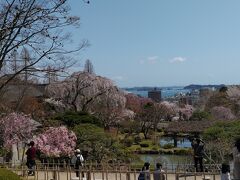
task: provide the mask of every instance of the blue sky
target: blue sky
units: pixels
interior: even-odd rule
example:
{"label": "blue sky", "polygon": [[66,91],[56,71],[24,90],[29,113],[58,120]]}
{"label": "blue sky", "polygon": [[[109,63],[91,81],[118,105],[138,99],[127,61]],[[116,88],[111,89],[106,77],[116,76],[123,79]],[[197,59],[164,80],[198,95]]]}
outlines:
{"label": "blue sky", "polygon": [[240,84],[240,0],[128,0],[90,0],[90,4],[84,4],[82,0],[70,0],[71,10],[72,14],[80,16],[81,20],[81,27],[73,31],[72,30],[74,43],[78,43],[83,39],[88,39],[91,45],[77,57],[80,61],[80,67],[75,67],[75,69],[82,69],[85,59],[90,59],[94,65],[95,71],[98,75],[107,77],[115,81],[117,85],[121,87],[144,86],[166,86],[196,84]]}

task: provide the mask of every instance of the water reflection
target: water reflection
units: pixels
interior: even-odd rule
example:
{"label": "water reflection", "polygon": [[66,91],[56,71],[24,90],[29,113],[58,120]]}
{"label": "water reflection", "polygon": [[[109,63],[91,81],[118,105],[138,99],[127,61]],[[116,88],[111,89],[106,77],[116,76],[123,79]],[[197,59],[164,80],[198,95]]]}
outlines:
{"label": "water reflection", "polygon": [[149,162],[153,168],[154,166],[155,168],[155,164],[159,162],[160,163],[162,164],[164,168],[170,170],[174,170],[178,164],[179,165],[193,164],[193,160],[192,156],[186,155],[168,155],[164,154],[158,155],[142,154],[144,155],[139,155],[141,162],[136,163],[139,164],[143,164],[145,162]]}
{"label": "water reflection", "polygon": [[[189,139],[181,137],[177,137],[177,147],[182,148],[191,148],[191,141],[190,143]],[[174,145],[174,141],[173,137],[161,137],[160,140],[160,145],[161,147],[167,144],[169,144]]]}

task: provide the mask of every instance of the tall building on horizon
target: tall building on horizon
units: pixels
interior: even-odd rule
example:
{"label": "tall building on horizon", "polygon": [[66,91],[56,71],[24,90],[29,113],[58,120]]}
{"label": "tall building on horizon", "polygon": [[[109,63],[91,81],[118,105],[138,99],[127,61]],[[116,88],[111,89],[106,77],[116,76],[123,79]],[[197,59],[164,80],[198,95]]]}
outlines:
{"label": "tall building on horizon", "polygon": [[156,102],[160,102],[162,98],[161,95],[161,90],[159,90],[156,88],[152,89],[154,90],[148,91],[148,98],[150,98],[154,101]]}

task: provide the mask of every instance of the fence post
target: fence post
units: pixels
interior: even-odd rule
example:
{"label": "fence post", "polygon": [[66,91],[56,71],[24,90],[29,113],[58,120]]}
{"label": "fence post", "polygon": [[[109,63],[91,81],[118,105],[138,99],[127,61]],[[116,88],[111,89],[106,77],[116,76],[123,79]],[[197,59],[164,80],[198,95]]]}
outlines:
{"label": "fence post", "polygon": [[168,168],[166,168],[166,180],[168,180]]}
{"label": "fence post", "polygon": [[47,176],[47,180],[49,179],[48,173],[49,163],[48,161],[47,164],[47,172],[46,170]]}
{"label": "fence post", "polygon": [[67,164],[66,168],[67,172],[67,180],[69,180],[69,173],[68,175],[69,171],[69,166]]}
{"label": "fence post", "polygon": [[116,164],[115,171],[115,180],[119,179],[118,178],[118,169]]}
{"label": "fence post", "polygon": [[102,163],[101,162],[102,170],[102,180],[104,180],[104,167]]}
{"label": "fence post", "polygon": [[35,175],[36,173],[37,180],[39,179],[38,176],[38,165],[36,163],[36,168],[35,171],[36,169]]}
{"label": "fence post", "polygon": [[134,180],[136,180],[136,169],[134,167]]}
{"label": "fence post", "polygon": [[126,175],[126,180],[130,180],[130,173],[131,169],[129,164]]}
{"label": "fence post", "polygon": [[120,175],[119,173],[120,177],[120,180],[122,180],[121,169],[121,164],[119,162],[119,171]]}

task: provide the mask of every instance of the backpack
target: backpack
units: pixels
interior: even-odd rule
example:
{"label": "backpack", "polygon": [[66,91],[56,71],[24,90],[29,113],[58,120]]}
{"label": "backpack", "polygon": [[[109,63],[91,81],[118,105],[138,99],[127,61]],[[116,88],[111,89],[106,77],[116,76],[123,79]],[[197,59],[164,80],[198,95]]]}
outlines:
{"label": "backpack", "polygon": [[144,180],[145,179],[145,175],[144,172],[140,172],[139,177],[138,175],[138,180]]}
{"label": "backpack", "polygon": [[76,168],[79,168],[79,166],[83,166],[83,162],[84,160],[82,155],[80,155],[76,157],[77,159],[76,158],[76,163],[75,164]]}

